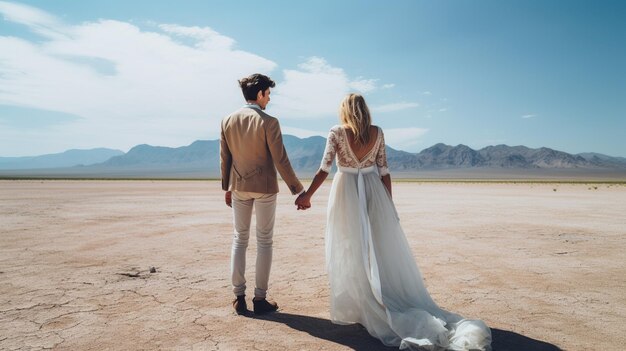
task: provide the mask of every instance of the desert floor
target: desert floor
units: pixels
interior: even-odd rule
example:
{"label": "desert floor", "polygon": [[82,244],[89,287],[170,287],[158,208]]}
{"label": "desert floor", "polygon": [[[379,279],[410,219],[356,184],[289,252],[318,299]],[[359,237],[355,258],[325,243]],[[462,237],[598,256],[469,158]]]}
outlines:
{"label": "desert floor", "polygon": [[[23,181],[0,181],[0,349],[109,350],[389,350],[359,326],[337,326],[329,321],[328,287],[324,264],[324,236],[326,204],[330,183],[321,188],[310,211],[295,211],[292,196],[283,188],[278,201],[273,264],[269,296],[280,304],[280,312],[260,318],[234,315],[231,305],[229,262],[232,230],[230,209],[224,205],[220,183],[212,181]],[[433,298],[442,307],[470,318],[481,318],[493,329],[494,350],[622,350],[626,342],[626,185],[601,184],[472,183],[394,182],[394,199],[406,234]],[[254,286],[255,242],[252,238],[248,253],[248,282]]]}

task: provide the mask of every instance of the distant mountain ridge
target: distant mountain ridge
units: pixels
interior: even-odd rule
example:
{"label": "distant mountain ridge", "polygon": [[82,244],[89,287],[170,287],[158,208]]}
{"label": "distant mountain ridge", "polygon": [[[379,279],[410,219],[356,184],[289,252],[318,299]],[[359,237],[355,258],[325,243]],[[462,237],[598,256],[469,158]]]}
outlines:
{"label": "distant mountain ridge", "polygon": [[71,167],[81,165],[89,165],[104,162],[112,157],[125,154],[121,150],[117,150],[104,148],[94,148],[96,149],[82,150],[73,149],[60,153],[37,156],[21,157],[0,157],[0,170],[5,169],[35,169],[52,168]]}
{"label": "distant mountain ridge", "polygon": [[[462,144],[455,146],[438,143],[417,153],[411,153],[386,147],[389,169],[407,173],[426,170],[477,169],[526,170],[539,169],[587,169],[626,170],[626,158],[608,156],[596,153],[571,154],[544,147],[535,149],[522,146],[495,145],[476,150]],[[116,150],[105,149],[83,150],[70,150],[61,154],[33,157],[47,160],[36,164],[39,169],[44,164],[49,168],[60,168],[74,166],[78,164],[84,165],[73,169],[71,173],[108,174],[148,174],[155,173],[202,174],[219,175],[219,140],[198,140],[187,146],[173,148],[142,144],[134,147],[126,153]],[[318,170],[327,139],[317,136],[302,139],[289,135],[283,135],[284,143],[294,170],[309,174]],[[76,152],[93,153],[88,160],[101,159],[97,162],[82,162],[69,165],[67,156]],[[0,169],[6,170],[10,162],[2,162],[9,158],[0,158]]]}
{"label": "distant mountain ridge", "polygon": [[598,166],[605,165],[612,165],[618,168],[622,165],[626,164],[626,158],[622,157],[613,157],[597,153],[582,153],[578,155],[584,158],[593,164],[600,165]]}
{"label": "distant mountain ridge", "polygon": [[[479,150],[475,150],[465,145],[452,146],[439,143],[416,154],[412,154],[418,165],[417,169],[456,168],[486,167],[497,168],[588,168],[593,167],[610,168],[618,166],[626,167],[626,162],[620,162],[609,156],[603,161],[596,159],[592,162],[581,155],[574,155],[544,147],[537,149],[533,149],[523,146],[510,146],[504,145],[488,146]],[[394,161],[401,163],[407,161],[402,158]],[[404,155],[409,159],[411,156]]]}
{"label": "distant mountain ridge", "polygon": [[129,150],[126,154],[115,156],[99,164],[93,166],[97,167],[109,167],[113,168],[118,167],[172,167],[180,166],[189,167],[207,167],[214,168],[213,163],[219,162],[219,140],[208,141],[198,140],[187,146],[175,148],[156,146],[152,146],[145,144],[136,146]]}

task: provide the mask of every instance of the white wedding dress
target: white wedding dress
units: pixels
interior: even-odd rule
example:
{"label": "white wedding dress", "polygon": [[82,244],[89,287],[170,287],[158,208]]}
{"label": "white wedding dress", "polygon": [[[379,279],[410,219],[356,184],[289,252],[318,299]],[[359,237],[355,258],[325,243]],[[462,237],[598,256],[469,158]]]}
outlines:
{"label": "white wedding dress", "polygon": [[379,127],[375,146],[362,160],[358,160],[349,145],[345,129],[339,125],[330,130],[321,169],[326,172],[330,172],[333,160],[337,161],[338,170],[334,177],[329,198],[326,234],[326,261],[330,284],[331,320],[338,324],[349,324],[358,323],[364,326],[371,335],[379,339],[387,346],[398,346],[402,349],[417,350],[491,350],[491,332],[484,322],[477,320],[469,320],[439,308],[429,295],[400,224],[398,216],[390,195],[379,177],[388,174],[383,132]]}

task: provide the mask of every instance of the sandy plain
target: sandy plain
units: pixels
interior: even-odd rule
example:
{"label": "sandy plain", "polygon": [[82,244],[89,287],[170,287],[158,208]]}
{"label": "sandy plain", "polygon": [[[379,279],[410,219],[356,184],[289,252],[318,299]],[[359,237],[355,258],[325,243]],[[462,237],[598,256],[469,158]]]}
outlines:
{"label": "sandy plain", "polygon": [[[295,211],[293,199],[283,187],[278,202],[274,255],[269,295],[280,304],[280,312],[262,318],[235,316],[230,305],[229,261],[232,230],[230,209],[223,204],[223,193],[216,181],[124,181],[0,180],[0,350],[388,350],[359,326],[334,326],[328,319],[328,288],[324,265],[324,226],[329,183],[321,189],[310,211]],[[403,227],[431,294],[440,306],[471,318],[483,319],[493,330],[493,350],[622,350],[626,339],[626,186],[617,184],[394,182],[394,197]],[[254,282],[255,243],[252,238],[248,253],[248,282]]]}

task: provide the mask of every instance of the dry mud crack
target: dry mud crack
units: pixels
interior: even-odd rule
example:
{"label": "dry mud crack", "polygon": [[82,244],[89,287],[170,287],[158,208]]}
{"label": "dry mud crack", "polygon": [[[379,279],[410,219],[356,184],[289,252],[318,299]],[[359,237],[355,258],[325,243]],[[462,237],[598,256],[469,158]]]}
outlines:
{"label": "dry mud crack", "polygon": [[[0,350],[295,350],[389,350],[358,326],[336,326],[329,321],[328,289],[324,258],[324,223],[329,183],[322,187],[310,211],[296,211],[288,189],[280,189],[269,296],[280,304],[280,312],[266,318],[248,318],[235,315],[230,304],[229,261],[232,230],[230,209],[223,205],[223,195],[218,182],[68,181],[0,181]],[[626,249],[626,186],[599,187],[596,191],[583,184],[560,184],[556,193],[552,184],[394,183],[394,196],[403,228],[431,295],[440,306],[471,318],[482,318],[494,331],[494,350],[516,350],[513,345],[524,345],[526,350],[549,350],[620,349],[626,342],[626,335],[606,325],[626,325],[626,260],[622,257]],[[250,239],[247,275],[249,288],[254,286],[255,241]]]}

